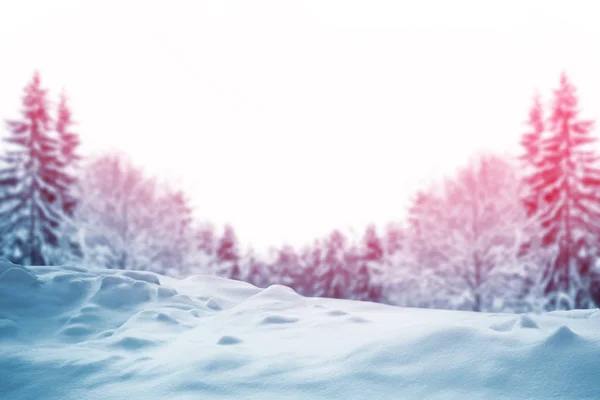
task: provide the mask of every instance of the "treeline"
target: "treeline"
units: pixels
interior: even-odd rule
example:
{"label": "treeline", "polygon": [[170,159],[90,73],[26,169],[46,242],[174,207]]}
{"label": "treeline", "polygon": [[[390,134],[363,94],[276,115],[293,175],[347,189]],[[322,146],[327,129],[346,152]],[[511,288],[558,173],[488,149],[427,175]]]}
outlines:
{"label": "treeline", "polygon": [[600,271],[598,267],[600,245],[600,168],[592,122],[580,118],[575,89],[563,73],[558,87],[545,104],[536,94],[522,139],[523,155],[516,160],[492,154],[478,155],[453,175],[415,194],[405,221],[391,223],[381,231],[370,225],[359,238],[337,230],[303,248],[283,247],[264,254],[241,250],[233,228],[227,225],[221,230],[196,218],[186,194],[147,174],[122,154],[106,154],[83,160],[78,154],[80,141],[64,94],[53,104],[37,73],[24,91],[20,120],[8,121],[0,173],[0,227],[2,256],[23,265],[47,264],[146,270],[177,277],[208,273],[249,282],[262,287],[282,283],[304,295],[365,300],[408,306],[515,312],[597,307],[600,303]]}

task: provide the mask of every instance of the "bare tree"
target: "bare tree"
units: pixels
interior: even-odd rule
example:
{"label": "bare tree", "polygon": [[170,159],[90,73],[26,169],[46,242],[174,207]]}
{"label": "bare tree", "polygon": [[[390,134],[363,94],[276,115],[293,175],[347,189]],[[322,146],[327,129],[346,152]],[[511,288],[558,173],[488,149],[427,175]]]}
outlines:
{"label": "bare tree", "polygon": [[81,181],[82,195],[76,214],[79,241],[87,264],[120,269],[140,269],[173,274],[185,267],[186,256],[190,250],[190,233],[191,211],[183,194],[161,185],[153,178],[147,177],[141,169],[133,165],[130,160],[120,154],[109,154],[97,158],[85,167]]}
{"label": "bare tree", "polygon": [[455,179],[448,179],[441,185],[421,194],[413,206],[411,213],[413,268],[426,283],[425,287],[433,297],[434,305],[455,308],[470,308],[477,311],[501,308],[503,300],[516,297],[520,292],[524,281],[529,272],[521,251],[525,231],[529,229],[525,211],[519,198],[520,184],[514,168],[509,162],[499,157],[487,155],[474,159],[469,166],[460,170]]}

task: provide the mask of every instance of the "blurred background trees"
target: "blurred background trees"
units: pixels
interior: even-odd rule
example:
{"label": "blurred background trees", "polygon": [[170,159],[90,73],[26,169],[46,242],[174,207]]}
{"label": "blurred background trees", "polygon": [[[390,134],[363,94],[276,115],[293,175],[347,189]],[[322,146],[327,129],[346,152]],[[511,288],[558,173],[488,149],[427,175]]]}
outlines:
{"label": "blurred background trees", "polygon": [[392,221],[384,228],[368,225],[360,236],[337,230],[300,248],[286,245],[264,254],[241,246],[233,226],[217,227],[196,217],[186,193],[148,174],[123,154],[113,153],[81,158],[78,151],[80,141],[65,93],[61,94],[55,107],[37,72],[23,92],[20,120],[7,121],[0,167],[0,255],[20,264],[74,264],[89,267],[147,270],[179,278],[195,274],[209,274],[246,281],[263,288],[276,283],[288,286],[303,295],[374,301],[404,306],[516,312],[597,307],[600,303],[599,235],[600,229],[600,176],[593,122],[580,118],[575,88],[564,73],[548,104],[536,93],[522,138],[523,154],[517,158],[492,154],[478,154],[457,171],[414,194],[404,221]]}

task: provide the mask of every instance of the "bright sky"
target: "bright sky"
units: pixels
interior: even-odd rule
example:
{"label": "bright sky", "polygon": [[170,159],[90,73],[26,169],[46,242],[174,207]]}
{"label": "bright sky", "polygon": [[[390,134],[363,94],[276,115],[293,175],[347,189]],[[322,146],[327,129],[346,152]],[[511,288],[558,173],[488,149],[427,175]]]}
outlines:
{"label": "bright sky", "polygon": [[0,3],[0,117],[13,117],[19,109],[19,98],[34,69],[39,69],[43,83],[57,94],[63,86],[67,89],[86,153],[120,149],[152,172],[180,183],[193,199],[200,218],[233,225],[243,243],[260,248],[284,243],[303,244],[336,228],[354,227],[359,233],[368,222],[381,224],[402,218],[407,200],[424,181],[450,173],[477,150],[515,151],[532,96],[537,87],[546,95],[556,86],[561,70],[566,70],[580,91],[584,116],[600,117],[600,30],[597,1],[383,1],[379,0],[249,1],[73,1],[21,0]]}

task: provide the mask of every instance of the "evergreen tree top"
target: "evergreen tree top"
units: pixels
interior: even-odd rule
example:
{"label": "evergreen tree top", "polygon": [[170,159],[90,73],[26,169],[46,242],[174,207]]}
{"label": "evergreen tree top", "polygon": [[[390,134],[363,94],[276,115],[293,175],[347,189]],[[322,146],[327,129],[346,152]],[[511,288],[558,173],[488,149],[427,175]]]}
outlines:
{"label": "evergreen tree top", "polygon": [[69,125],[73,123],[71,119],[71,112],[67,105],[67,97],[63,89],[60,95],[60,99],[59,99],[56,128],[59,133],[63,133]]}
{"label": "evergreen tree top", "polygon": [[531,128],[528,132],[523,134],[521,144],[525,149],[525,153],[519,158],[529,163],[533,163],[539,152],[539,143],[545,128],[544,124],[544,120],[540,94],[536,92],[533,98],[533,102],[529,114],[529,118],[525,123]]}
{"label": "evergreen tree top", "polygon": [[80,144],[79,136],[70,130],[71,126],[75,124],[71,116],[71,111],[68,106],[67,101],[68,99],[64,90],[61,93],[57,111],[57,119],[55,128],[61,140],[61,154],[63,158],[63,161],[66,165],[70,165],[81,159],[76,150]]}
{"label": "evergreen tree top", "polygon": [[560,79],[560,83],[558,88],[554,90],[554,99],[552,105],[551,114],[548,120],[550,135],[544,141],[544,150],[547,152],[565,151],[568,155],[576,148],[582,145],[588,144],[596,141],[595,137],[590,136],[594,123],[592,120],[583,120],[577,118],[580,111],[578,108],[578,100],[575,86],[569,80],[563,71]]}
{"label": "evergreen tree top", "polygon": [[48,109],[47,90],[42,88],[39,73],[36,71],[33,76],[31,82],[25,87],[24,92],[21,113],[25,119],[18,121],[7,121],[13,135],[5,139],[6,141],[24,145],[30,141],[18,138],[23,136],[36,137],[49,130],[49,126],[51,119]]}

